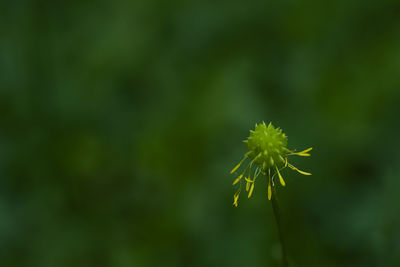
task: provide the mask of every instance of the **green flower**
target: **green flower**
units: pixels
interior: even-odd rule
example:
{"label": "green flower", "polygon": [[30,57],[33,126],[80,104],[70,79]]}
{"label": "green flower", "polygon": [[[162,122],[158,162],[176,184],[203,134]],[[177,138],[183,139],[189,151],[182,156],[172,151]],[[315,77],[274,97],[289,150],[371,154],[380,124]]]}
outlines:
{"label": "green flower", "polygon": [[234,195],[234,200],[233,204],[237,207],[238,201],[242,186],[242,178],[244,177],[246,184],[246,190],[248,193],[248,198],[250,198],[254,189],[255,181],[260,174],[267,176],[268,174],[268,199],[271,200],[272,190],[272,186],[275,186],[274,179],[276,175],[277,175],[282,186],[286,185],[280,171],[288,167],[304,175],[311,175],[311,173],[305,172],[298,169],[294,166],[288,163],[288,156],[296,155],[299,156],[311,156],[308,152],[312,150],[312,147],[300,152],[287,149],[287,137],[280,128],[275,128],[270,122],[268,126],[263,121],[263,123],[256,125],[254,131],[250,129],[250,135],[247,140],[244,141],[248,151],[240,162],[232,169],[231,174],[237,171],[248,158],[249,162],[247,166],[235,180],[232,185],[235,185],[240,182],[240,185],[237,191]]}

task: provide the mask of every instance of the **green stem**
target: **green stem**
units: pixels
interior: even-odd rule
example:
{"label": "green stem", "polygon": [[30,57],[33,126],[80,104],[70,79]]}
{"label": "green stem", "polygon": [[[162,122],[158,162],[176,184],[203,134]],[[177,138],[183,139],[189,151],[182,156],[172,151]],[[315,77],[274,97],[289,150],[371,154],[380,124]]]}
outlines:
{"label": "green stem", "polygon": [[282,266],[284,267],[288,267],[289,265],[287,259],[286,248],[283,236],[283,232],[282,225],[280,218],[280,215],[278,203],[276,194],[276,190],[273,186],[271,202],[272,204],[273,210],[277,225],[279,238],[280,239],[282,254]]}

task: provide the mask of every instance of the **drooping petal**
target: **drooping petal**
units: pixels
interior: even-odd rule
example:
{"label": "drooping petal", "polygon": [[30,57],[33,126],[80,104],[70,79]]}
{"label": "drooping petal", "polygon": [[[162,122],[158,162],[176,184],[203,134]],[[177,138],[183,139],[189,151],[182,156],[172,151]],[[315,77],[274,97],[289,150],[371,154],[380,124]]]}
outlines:
{"label": "drooping petal", "polygon": [[311,147],[307,149],[299,152],[297,153],[306,153],[312,150],[314,148]]}
{"label": "drooping petal", "polygon": [[251,165],[249,170],[248,177],[249,178],[245,177],[246,183],[246,192],[250,191],[249,190],[250,184],[252,182],[251,179]]}
{"label": "drooping petal", "polygon": [[305,172],[300,170],[294,166],[290,164],[288,164],[288,165],[291,169],[296,171],[300,173],[300,174],[307,175],[313,175],[311,173]]}
{"label": "drooping petal", "polygon": [[246,156],[231,170],[230,174],[234,173],[241,165],[243,162],[247,157]]}
{"label": "drooping petal", "polygon": [[253,192],[254,188],[254,184],[253,182],[250,188],[249,195],[248,193],[248,198],[250,198]]}
{"label": "drooping petal", "polygon": [[245,178],[246,182],[252,183],[253,182],[255,181],[250,179],[246,177]]}
{"label": "drooping petal", "polygon": [[236,208],[238,205],[237,200],[238,202],[239,195],[237,192],[234,196],[234,200],[233,204]]}
{"label": "drooping petal", "polygon": [[296,169],[298,172],[304,175],[313,175],[311,173],[305,172],[298,169]]}
{"label": "drooping petal", "polygon": [[279,171],[280,170],[276,167],[277,172],[279,177],[280,182],[282,186],[285,186],[285,182]]}
{"label": "drooping petal", "polygon": [[293,155],[304,156],[309,157],[307,156],[312,156],[308,153],[306,153],[312,150],[314,148],[310,147],[312,148],[309,148],[305,150],[299,152],[293,153],[291,154]]}
{"label": "drooping petal", "polygon": [[307,153],[296,153],[295,155],[299,156],[308,157],[312,155],[308,153]]}
{"label": "drooping petal", "polygon": [[272,190],[270,181],[269,179],[268,186],[268,200],[271,200],[272,194]]}
{"label": "drooping petal", "polygon": [[236,184],[242,179],[243,175],[242,173],[239,177],[237,177],[233,183],[234,186]]}

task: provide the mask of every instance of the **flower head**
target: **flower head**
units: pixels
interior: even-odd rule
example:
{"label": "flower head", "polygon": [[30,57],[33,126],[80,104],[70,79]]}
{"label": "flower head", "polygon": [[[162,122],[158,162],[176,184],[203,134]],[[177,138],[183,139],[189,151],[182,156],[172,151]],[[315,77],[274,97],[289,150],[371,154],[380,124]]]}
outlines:
{"label": "flower head", "polygon": [[268,198],[270,201],[272,194],[272,186],[275,186],[274,177],[278,177],[281,185],[285,186],[286,184],[281,173],[282,170],[288,167],[304,175],[311,175],[311,173],[305,172],[298,169],[288,162],[288,157],[293,155],[302,156],[311,156],[308,152],[312,150],[312,147],[300,152],[287,149],[287,137],[280,128],[275,128],[270,122],[268,126],[263,121],[263,123],[255,125],[255,129],[250,131],[250,136],[244,142],[248,151],[240,162],[232,169],[231,174],[235,173],[246,160],[248,160],[248,164],[235,180],[234,179],[233,186],[240,182],[240,186],[234,196],[234,201],[233,203],[237,208],[239,196],[242,188],[243,177],[246,183],[246,189],[249,199],[253,192],[256,179],[258,178],[260,174],[267,176],[268,182]]}

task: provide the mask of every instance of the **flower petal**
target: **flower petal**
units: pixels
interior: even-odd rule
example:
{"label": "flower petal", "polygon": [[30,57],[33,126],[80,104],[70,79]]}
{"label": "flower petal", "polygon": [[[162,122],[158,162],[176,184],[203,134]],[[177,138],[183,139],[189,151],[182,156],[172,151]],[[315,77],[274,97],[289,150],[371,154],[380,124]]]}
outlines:
{"label": "flower petal", "polygon": [[268,200],[271,200],[272,192],[272,190],[270,182],[268,184]]}
{"label": "flower petal", "polygon": [[237,178],[235,180],[232,185],[235,185],[236,184],[242,179],[243,175],[244,174],[241,175]]}
{"label": "flower petal", "polygon": [[254,184],[253,182],[250,188],[249,195],[248,193],[248,198],[250,198],[253,192],[254,188]]}
{"label": "flower petal", "polygon": [[246,156],[231,170],[230,174],[232,174],[240,167],[243,162],[247,157]]}
{"label": "flower petal", "polygon": [[285,182],[279,171],[280,170],[276,167],[277,172],[279,177],[280,182],[282,186],[285,186]]}
{"label": "flower petal", "polygon": [[295,153],[293,153],[293,155],[304,156],[312,156],[308,153],[306,153],[312,150],[314,148],[310,147],[312,148],[309,148],[305,150]]}
{"label": "flower petal", "polygon": [[292,165],[290,164],[288,164],[291,169],[296,171],[300,173],[300,174],[307,175],[313,175],[311,173],[305,172],[298,169]]}
{"label": "flower petal", "polygon": [[311,173],[305,172],[298,169],[296,169],[298,172],[304,175],[313,175]]}
{"label": "flower petal", "polygon": [[249,183],[255,182],[254,181],[246,177],[245,176],[245,180]]}
{"label": "flower petal", "polygon": [[238,203],[237,203],[239,196],[239,194],[235,194],[234,196],[234,200],[233,204],[236,208],[238,205]]}
{"label": "flower petal", "polygon": [[308,153],[298,153],[294,155],[301,156],[308,157],[312,155]]}
{"label": "flower petal", "polygon": [[309,148],[300,152],[297,153],[306,153],[312,150],[314,148],[311,148],[313,147]]}

